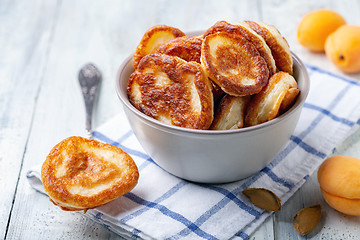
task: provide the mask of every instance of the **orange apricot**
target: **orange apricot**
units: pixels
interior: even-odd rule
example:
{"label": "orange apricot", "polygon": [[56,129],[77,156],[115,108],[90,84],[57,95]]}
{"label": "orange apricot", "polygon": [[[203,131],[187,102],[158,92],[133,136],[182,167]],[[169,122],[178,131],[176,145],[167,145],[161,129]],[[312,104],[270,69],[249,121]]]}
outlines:
{"label": "orange apricot", "polygon": [[346,156],[334,156],[325,160],[321,165],[318,171],[318,179],[323,196],[327,203],[333,208],[345,214],[360,216],[360,159]]}
{"label": "orange apricot", "polygon": [[333,195],[322,190],[321,191],[322,193],[324,198],[329,205],[340,212],[350,215],[360,216],[360,199],[350,199],[341,197],[334,195]]}
{"label": "orange apricot", "polygon": [[353,73],[360,72],[360,26],[352,25],[344,25],[331,34],[327,39],[325,45],[325,51],[328,58],[341,70],[347,73]]}
{"label": "orange apricot", "polygon": [[300,20],[297,31],[297,39],[300,44],[312,51],[319,52],[324,52],[324,48],[325,42],[328,36],[338,28],[346,23],[345,19],[339,14],[331,10],[324,9],[320,9],[308,13]]}

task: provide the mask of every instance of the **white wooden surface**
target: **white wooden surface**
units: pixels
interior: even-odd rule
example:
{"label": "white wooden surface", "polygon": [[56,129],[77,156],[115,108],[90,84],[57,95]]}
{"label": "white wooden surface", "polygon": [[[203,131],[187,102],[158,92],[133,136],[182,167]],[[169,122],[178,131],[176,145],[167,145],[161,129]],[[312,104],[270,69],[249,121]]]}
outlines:
{"label": "white wooden surface", "polygon": [[[296,43],[296,27],[301,17],[311,10],[321,8],[334,9],[343,15],[349,23],[360,25],[360,1],[310,0],[303,1],[291,0],[226,0],[218,1],[195,0],[173,1],[160,0],[156,1],[109,0],[99,1],[75,0],[0,0],[0,188],[0,237],[6,239],[118,239],[117,235],[77,213],[63,212],[53,205],[47,198],[33,190],[26,181],[26,173],[29,168],[43,162],[47,154],[56,143],[70,135],[84,135],[85,115],[83,101],[77,81],[77,74],[80,67],[87,62],[94,62],[103,72],[103,83],[94,118],[94,127],[98,126],[122,111],[114,89],[114,81],[117,69],[125,57],[133,51],[145,30],[155,24],[165,24],[189,31],[205,29],[221,19],[234,22],[247,19],[254,20],[261,20],[276,26],[288,40],[292,50],[306,62],[342,74],[321,54],[312,54]],[[249,239],[305,239],[294,231],[291,222],[295,211],[310,204],[319,203],[323,206],[325,214],[321,223],[307,238],[312,239],[360,239],[360,218],[345,216],[328,207],[321,196],[315,173],[307,182],[283,207],[282,212],[272,215]],[[360,157],[360,131],[356,131],[334,153]],[[360,73],[350,76],[360,81]]]}

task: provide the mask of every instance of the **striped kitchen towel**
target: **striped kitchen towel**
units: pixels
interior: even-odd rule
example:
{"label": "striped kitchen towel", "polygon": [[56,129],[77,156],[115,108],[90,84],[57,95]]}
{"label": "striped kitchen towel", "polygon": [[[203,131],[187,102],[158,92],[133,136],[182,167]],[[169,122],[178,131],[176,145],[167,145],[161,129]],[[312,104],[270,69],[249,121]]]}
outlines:
{"label": "striped kitchen towel", "polygon": [[[119,115],[114,118],[94,132],[95,138],[99,140],[119,147],[130,154],[136,162],[140,172],[140,178],[137,186],[129,193],[101,207],[87,211],[86,216],[102,224],[107,228],[126,238],[153,239],[245,239],[272,213],[253,206],[240,192],[247,187],[262,187],[272,190],[284,203],[303,185],[306,180],[318,167],[327,156],[346,138],[360,127],[360,82],[330,73],[324,70],[308,65],[308,69],[311,81],[311,89],[296,129],[286,145],[275,159],[258,173],[244,180],[228,184],[216,185],[197,184],[182,180],[169,174],[156,165],[140,146],[127,121],[123,115]],[[31,185],[39,191],[43,191],[40,179],[39,170],[34,168],[28,172],[27,176]]]}

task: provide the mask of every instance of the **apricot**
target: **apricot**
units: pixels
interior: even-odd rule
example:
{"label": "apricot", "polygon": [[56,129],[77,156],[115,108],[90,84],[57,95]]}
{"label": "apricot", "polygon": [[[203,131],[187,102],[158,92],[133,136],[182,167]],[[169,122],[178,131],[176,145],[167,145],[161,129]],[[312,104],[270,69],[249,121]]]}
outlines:
{"label": "apricot", "polygon": [[324,52],[325,42],[328,36],[338,28],[346,23],[345,19],[339,14],[331,10],[324,9],[320,9],[308,13],[300,20],[297,31],[297,39],[300,44],[312,51],[319,52]]}
{"label": "apricot", "polygon": [[355,73],[360,71],[360,26],[350,25],[344,25],[331,34],[330,34],[325,43],[325,52],[328,58],[341,70],[347,73]]}
{"label": "apricot", "polygon": [[318,171],[318,179],[323,197],[331,207],[343,213],[350,215],[360,216],[360,159],[346,156],[334,156],[325,160],[321,165]]}

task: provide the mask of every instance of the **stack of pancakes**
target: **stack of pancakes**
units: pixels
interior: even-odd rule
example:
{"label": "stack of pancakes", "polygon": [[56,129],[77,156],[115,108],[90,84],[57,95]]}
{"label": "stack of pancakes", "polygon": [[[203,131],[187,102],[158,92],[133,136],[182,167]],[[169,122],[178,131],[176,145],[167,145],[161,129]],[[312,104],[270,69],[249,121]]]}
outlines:
{"label": "stack of pancakes", "polygon": [[233,24],[221,20],[212,26],[199,36],[187,36],[179,29],[163,25],[157,25],[147,30],[136,49],[133,58],[134,71],[130,77],[127,90],[130,102],[140,111],[162,122],[177,126],[196,129],[207,129],[220,130],[235,129],[259,124],[271,120],[291,107],[299,93],[296,81],[293,77],[293,63],[288,43],[275,27],[264,23],[249,21]]}

